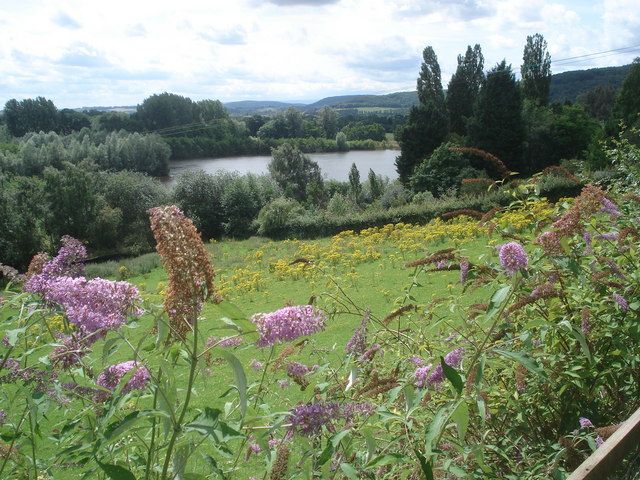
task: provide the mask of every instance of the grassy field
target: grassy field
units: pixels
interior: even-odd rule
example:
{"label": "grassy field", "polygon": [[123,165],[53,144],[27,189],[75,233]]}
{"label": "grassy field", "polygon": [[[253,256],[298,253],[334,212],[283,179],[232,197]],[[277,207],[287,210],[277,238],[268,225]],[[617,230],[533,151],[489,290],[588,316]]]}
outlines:
{"label": "grassy field", "polygon": [[[333,388],[344,388],[354,371],[345,354],[345,346],[365,315],[369,315],[369,342],[382,348],[375,365],[387,372],[402,370],[406,384],[413,385],[412,372],[406,365],[408,355],[432,358],[445,355],[464,335],[486,335],[490,313],[483,322],[463,313],[470,305],[483,304],[485,310],[493,291],[481,285],[460,282],[460,259],[465,258],[475,265],[499,265],[496,246],[519,236],[530,237],[534,226],[555,209],[545,202],[531,202],[525,208],[500,212],[487,225],[464,215],[447,221],[437,219],[424,226],[397,224],[357,232],[347,231],[330,238],[313,241],[290,240],[275,242],[260,238],[238,241],[209,242],[205,247],[216,269],[216,294],[224,299],[222,304],[206,303],[202,311],[201,330],[203,337],[219,339],[236,333],[223,318],[234,304],[246,318],[290,305],[312,304],[328,313],[326,329],[299,342],[262,349],[241,337],[236,346],[214,348],[200,359],[190,412],[195,413],[217,408],[229,419],[240,409],[237,373],[225,350],[243,366],[247,397],[253,399],[246,407],[245,424],[232,426],[256,433],[227,443],[232,450],[226,452],[204,445],[202,452],[223,457],[227,466],[234,464],[234,478],[247,478],[273,466],[273,456],[250,455],[248,444],[265,446],[293,406],[315,401]],[[168,280],[156,253],[134,259],[87,266],[86,276],[129,281],[137,286],[148,305],[161,306]],[[119,342],[117,335],[110,334],[105,343],[98,344],[92,354],[92,367],[97,373],[110,364],[134,358],[134,351],[152,352],[157,344],[153,317],[147,314],[125,327],[127,342]],[[51,410],[41,428],[50,434],[69,423],[65,408]],[[188,379],[187,363],[176,348],[174,356],[176,395]],[[129,412],[151,408],[151,396],[143,394],[127,404],[113,404],[124,410],[115,416],[120,419]],[[293,381],[285,366],[291,361],[314,367],[302,385]],[[53,456],[57,448],[56,442],[41,442],[38,453],[43,459]],[[354,384],[362,393],[362,399],[372,401],[378,397],[368,393],[362,380],[356,379]],[[207,461],[198,457],[190,467],[195,472],[208,470]],[[54,478],[72,478],[74,470],[53,470]],[[391,391],[392,399],[414,390],[399,387]],[[425,408],[423,415],[437,419],[437,408]],[[513,365],[497,362],[496,374]],[[57,317],[45,314],[47,325],[54,326]],[[314,451],[315,446],[302,443],[302,450]],[[306,460],[298,451],[291,462]],[[496,398],[504,394],[504,388],[493,391]],[[149,369],[159,368],[159,364],[148,363]],[[388,411],[391,419],[399,412]],[[47,352],[36,349],[38,356]],[[534,370],[535,365],[523,362]]]}

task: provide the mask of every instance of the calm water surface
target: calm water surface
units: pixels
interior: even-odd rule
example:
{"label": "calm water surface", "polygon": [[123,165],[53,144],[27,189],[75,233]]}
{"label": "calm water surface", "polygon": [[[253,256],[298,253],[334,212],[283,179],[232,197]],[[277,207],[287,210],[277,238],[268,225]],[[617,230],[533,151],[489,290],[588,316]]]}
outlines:
{"label": "calm water surface", "polygon": [[[348,181],[348,176],[351,165],[355,163],[360,173],[361,181],[365,181],[368,175],[369,169],[373,169],[374,173],[394,179],[398,177],[394,164],[396,157],[400,154],[400,150],[376,150],[374,151],[357,151],[326,153],[319,153],[307,154],[319,164],[324,178],[342,181]],[[214,173],[221,170],[225,170],[231,172],[235,171],[240,174],[251,173],[257,174],[268,173],[268,165],[271,160],[271,156],[243,156],[239,157],[208,158],[170,161],[170,174],[167,184],[173,184],[181,173],[191,170],[203,170],[208,173]]]}

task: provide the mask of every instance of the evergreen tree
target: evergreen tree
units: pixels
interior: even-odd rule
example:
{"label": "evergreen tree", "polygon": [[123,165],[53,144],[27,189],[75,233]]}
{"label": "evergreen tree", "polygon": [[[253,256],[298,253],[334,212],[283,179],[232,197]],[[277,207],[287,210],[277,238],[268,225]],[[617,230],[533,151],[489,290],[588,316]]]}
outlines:
{"label": "evergreen tree", "polygon": [[348,175],[350,186],[350,192],[353,198],[356,203],[358,202],[361,194],[362,188],[360,181],[360,176],[359,171],[355,163],[353,162]]}
{"label": "evergreen tree", "polygon": [[437,58],[431,46],[427,46],[423,52],[423,61],[419,77],[417,81],[417,88],[420,104],[411,108],[407,123],[399,131],[397,138],[402,153],[396,159],[395,166],[402,184],[407,184],[415,168],[437,148],[445,138],[448,132],[448,121],[446,113],[444,95],[441,82],[441,73]]}
{"label": "evergreen tree", "polygon": [[618,95],[613,110],[615,119],[621,120],[629,127],[637,125],[640,120],[639,116],[640,112],[640,56],[634,60],[629,72],[624,80]]}
{"label": "evergreen tree", "polygon": [[536,33],[535,35],[527,37],[527,42],[524,49],[523,59],[523,63],[521,67],[522,87],[523,95],[524,99],[534,100],[543,106],[548,104],[551,79],[551,72],[550,68],[551,60],[550,55],[547,50],[547,44],[544,38],[541,34]]}
{"label": "evergreen tree", "polygon": [[395,165],[401,182],[406,185],[416,166],[420,164],[426,158],[444,141],[448,132],[448,121],[444,111],[436,107],[433,103],[411,107],[407,124],[400,131],[397,139],[401,149],[401,154],[396,158]]}
{"label": "evergreen tree", "polygon": [[468,123],[468,145],[477,148],[484,150],[500,158],[510,170],[522,173],[529,172],[528,166],[523,164],[522,155],[524,132],[521,114],[522,102],[519,87],[516,81],[510,65],[504,60],[487,73],[487,77],[474,105],[474,114]]}
{"label": "evergreen tree", "polygon": [[423,60],[417,84],[418,99],[423,106],[428,103],[432,103],[439,108],[444,108],[444,94],[441,81],[441,72],[437,57],[432,47],[428,45],[423,52]]}
{"label": "evergreen tree", "polygon": [[476,44],[474,47],[468,46],[465,56],[458,55],[458,66],[448,85],[446,101],[447,109],[449,116],[449,128],[452,133],[456,133],[463,136],[466,132],[466,121],[472,115],[474,102],[484,78],[484,59],[481,50],[480,45]]}

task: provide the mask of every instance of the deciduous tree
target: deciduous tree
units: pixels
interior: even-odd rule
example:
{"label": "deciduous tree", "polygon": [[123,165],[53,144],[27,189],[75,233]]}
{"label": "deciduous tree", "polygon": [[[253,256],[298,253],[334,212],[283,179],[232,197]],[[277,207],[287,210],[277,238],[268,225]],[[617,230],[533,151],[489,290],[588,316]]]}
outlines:
{"label": "deciduous tree", "polygon": [[272,159],[268,166],[269,172],[287,195],[303,203],[306,199],[308,186],[313,185],[315,189],[323,184],[321,173],[319,165],[295,146],[288,143],[285,143],[279,147],[272,149]]}
{"label": "deciduous tree", "polygon": [[476,44],[474,47],[468,46],[465,56],[458,55],[458,66],[448,85],[446,101],[447,109],[449,116],[449,128],[451,132],[461,135],[466,135],[466,122],[468,118],[472,116],[474,103],[481,85],[484,79],[484,58],[481,51],[480,45]]}
{"label": "deciduous tree", "polygon": [[523,95],[524,99],[528,99],[536,101],[539,105],[547,105],[548,101],[551,79],[551,57],[547,50],[547,44],[544,38],[541,34],[536,33],[535,35],[527,37],[527,42],[524,49],[523,59],[523,63],[521,67],[522,87]]}

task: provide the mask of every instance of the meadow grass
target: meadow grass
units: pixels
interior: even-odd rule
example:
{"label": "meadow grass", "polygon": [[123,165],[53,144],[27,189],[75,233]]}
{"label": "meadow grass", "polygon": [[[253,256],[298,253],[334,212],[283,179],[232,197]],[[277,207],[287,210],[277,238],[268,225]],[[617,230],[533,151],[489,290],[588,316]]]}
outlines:
{"label": "meadow grass", "polygon": [[[500,239],[468,216],[446,221],[436,220],[425,226],[398,224],[357,232],[347,231],[330,238],[311,241],[288,240],[276,242],[261,238],[238,241],[211,242],[206,245],[216,269],[216,286],[218,294],[241,309],[247,317],[257,313],[274,311],[286,305],[302,305],[311,303],[331,314],[326,329],[312,337],[287,357],[287,361],[298,361],[306,365],[319,363],[318,378],[343,362],[345,347],[367,308],[380,327],[386,317],[401,307],[413,303],[430,309],[432,320],[436,311],[443,330],[455,328],[458,321],[451,306],[459,302],[470,304],[486,301],[487,293],[480,288],[462,295],[459,270],[447,270],[428,272],[430,268],[406,266],[408,262],[423,259],[440,250],[454,248],[473,262],[495,254],[493,246]],[[284,412],[297,403],[308,401],[312,393],[287,380],[285,370],[270,368],[266,371],[254,371],[247,366],[256,361],[267,365],[271,355],[281,353],[284,347],[261,349],[251,343],[234,348],[234,354],[245,367],[249,389],[254,389],[264,379],[271,386],[270,409]],[[88,266],[87,276],[98,275],[116,280],[125,280],[137,285],[146,301],[161,306],[167,279],[155,253],[135,259]],[[210,408],[232,409],[234,375],[224,360],[214,357],[201,364],[201,380],[195,387],[198,393],[192,405],[194,409]],[[145,348],[154,342],[153,319],[146,314],[128,327],[129,345],[120,342],[110,343],[109,364],[131,359],[133,348]],[[203,309],[201,324],[206,335],[227,336],[216,305],[206,303]],[[511,227],[520,231],[531,225],[529,217],[517,215],[506,221]],[[96,369],[104,368],[105,348],[99,346],[93,353]],[[62,410],[49,416],[50,425],[61,427],[67,420]],[[249,459],[241,470],[250,473],[263,468]],[[187,366],[176,370],[176,383],[186,380]],[[42,456],[54,455],[55,444],[44,445]],[[419,339],[425,330],[421,325],[413,324],[413,334]],[[132,408],[144,408],[149,399],[142,397]],[[400,348],[388,361],[395,362],[403,352]],[[265,407],[256,404],[256,416]],[[65,478],[71,478],[71,471],[64,471]],[[424,338],[427,346],[433,340]],[[282,382],[283,388],[272,388]]]}

